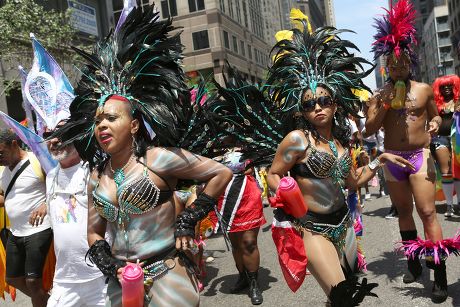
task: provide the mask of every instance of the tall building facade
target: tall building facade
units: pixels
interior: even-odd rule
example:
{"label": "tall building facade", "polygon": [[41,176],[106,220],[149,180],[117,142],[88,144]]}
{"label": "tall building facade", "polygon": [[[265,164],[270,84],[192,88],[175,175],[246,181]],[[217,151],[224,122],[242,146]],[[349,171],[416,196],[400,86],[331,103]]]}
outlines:
{"label": "tall building facade", "polygon": [[375,77],[376,79],[376,88],[380,88],[383,87],[387,78],[386,71],[386,62],[385,57],[381,56],[376,61],[376,66],[374,70]]}
{"label": "tall building facade", "polygon": [[222,71],[226,61],[240,72],[245,78],[251,82],[260,84],[265,77],[266,69],[269,63],[269,53],[271,46],[266,42],[263,6],[264,2],[257,0],[191,0],[185,1],[161,0],[159,10],[162,18],[172,17],[174,25],[182,28],[181,41],[184,46],[184,68],[192,81],[200,74],[205,77],[212,76],[222,83]]}
{"label": "tall building facade", "polygon": [[450,30],[448,20],[448,5],[443,5],[441,6],[435,6],[425,22],[422,39],[424,43],[421,55],[421,62],[420,64],[422,77],[422,81],[430,84],[439,76],[454,73],[454,66],[453,59],[451,54],[452,50],[452,46],[450,38]]}
{"label": "tall building facade", "polygon": [[261,0],[263,9],[265,41],[271,46],[275,45],[276,41],[274,36],[278,31],[283,29],[281,20],[281,16],[280,1],[278,0]]}
{"label": "tall building facade", "polygon": [[289,15],[292,8],[299,8],[302,12],[308,16],[313,27],[314,28],[322,27],[326,25],[335,26],[335,16],[334,9],[333,0],[279,0],[281,16],[281,24],[283,29],[289,29],[291,26]]}
{"label": "tall building facade", "polygon": [[450,30],[451,35],[452,51],[451,55],[452,55],[454,63],[454,73],[460,76],[460,1],[456,0],[448,0],[448,22]]}

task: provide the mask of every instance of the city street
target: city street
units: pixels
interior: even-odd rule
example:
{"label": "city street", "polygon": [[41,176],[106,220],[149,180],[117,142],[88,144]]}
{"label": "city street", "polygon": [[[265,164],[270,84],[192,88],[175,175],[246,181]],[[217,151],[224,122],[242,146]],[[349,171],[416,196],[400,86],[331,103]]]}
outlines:
{"label": "city street", "polygon": [[[394,252],[394,243],[400,240],[397,219],[388,220],[384,218],[388,211],[390,202],[389,197],[378,198],[374,196],[372,200],[365,203],[364,214],[364,236],[362,242],[368,265],[368,271],[366,276],[370,282],[376,282],[380,285],[374,291],[380,298],[367,297],[361,306],[433,306],[430,297],[433,277],[433,273],[424,267],[423,278],[418,282],[407,285],[402,283],[402,276],[405,266],[404,257]],[[279,266],[276,251],[271,236],[270,226],[272,209],[266,207],[265,214],[268,222],[261,230],[259,237],[259,246],[261,257],[260,284],[263,290],[264,306],[323,306],[326,298],[322,290],[312,276],[307,276],[302,286],[296,293],[292,293],[285,282]],[[252,306],[247,293],[239,294],[229,294],[228,290],[235,282],[237,278],[236,269],[230,252],[226,251],[222,237],[207,241],[207,249],[211,251],[215,259],[208,267],[207,285],[202,293],[201,306],[207,307],[220,306]],[[449,296],[446,302],[436,306],[460,306],[460,258],[453,256],[447,260],[448,270]],[[460,226],[460,217],[455,217],[447,221],[444,216],[446,206],[441,204],[437,206],[438,218],[441,223],[445,236],[452,237]],[[422,230],[420,221],[416,220],[419,234]]]}
{"label": "city street", "polygon": [[[397,219],[388,220],[383,217],[388,213],[389,203],[389,197],[378,198],[374,196],[372,200],[365,203],[364,214],[364,236],[362,242],[368,263],[368,271],[366,276],[370,282],[376,282],[380,284],[374,291],[380,298],[367,297],[361,306],[434,306],[430,299],[430,295],[433,277],[431,272],[424,267],[423,278],[414,284],[406,285],[402,283],[402,276],[405,266],[404,257],[394,252],[394,243],[400,240]],[[265,208],[265,214],[268,222],[261,230],[259,237],[259,247],[261,254],[260,284],[263,290],[264,302],[262,306],[324,306],[325,295],[312,276],[307,276],[302,287],[294,294],[286,285],[280,270],[275,249],[271,237],[270,225],[272,216],[270,208]],[[226,250],[224,241],[222,237],[216,237],[207,241],[207,250],[216,258],[213,262],[207,265],[207,276],[206,285],[201,297],[201,306],[207,307],[224,306],[252,306],[247,293],[237,294],[229,294],[228,290],[236,280],[237,276],[231,253]],[[449,294],[447,301],[436,306],[460,306],[460,259],[454,256],[448,259],[448,272]],[[443,214],[446,208],[444,204],[437,204],[438,217],[442,225],[445,236],[452,237],[460,226],[460,217],[456,217],[446,220]],[[30,302],[23,294],[19,293],[15,304],[8,300],[6,305],[20,307],[30,306]],[[419,233],[422,229],[419,220],[417,219]]]}

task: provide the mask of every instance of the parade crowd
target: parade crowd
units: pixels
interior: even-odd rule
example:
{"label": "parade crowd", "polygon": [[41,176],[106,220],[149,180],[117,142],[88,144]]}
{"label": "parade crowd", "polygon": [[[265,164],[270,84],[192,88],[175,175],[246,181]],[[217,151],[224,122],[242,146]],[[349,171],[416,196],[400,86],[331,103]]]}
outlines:
{"label": "parade crowd", "polygon": [[[380,186],[380,196],[388,195],[392,205],[386,218],[398,218],[401,239],[397,249],[408,258],[402,282],[409,284],[420,278],[424,265],[435,273],[430,296],[433,303],[442,303],[448,298],[447,258],[460,252],[460,233],[445,237],[436,214],[435,201],[446,201],[446,219],[460,215],[460,203],[452,200],[460,191],[460,79],[457,75],[441,76],[431,85],[415,81],[412,74],[417,65],[415,12],[409,0],[400,0],[376,20],[373,48],[376,57],[385,56],[388,77],[384,86],[373,91],[362,82],[375,69],[370,61],[355,55],[356,45],[339,37],[344,30],[328,27],[313,29],[304,13],[294,9],[291,13],[292,28],[278,32],[265,84],[253,85],[227,63],[223,68],[224,84],[207,78],[190,88],[182,66],[183,48],[171,20],[161,20],[153,5],[148,8],[126,6],[115,29],[89,52],[75,49],[86,64],[78,68],[82,77],[74,89],[48,52],[33,38],[36,69],[30,72],[24,85],[25,99],[35,100],[26,127],[1,114],[9,128],[0,130],[0,165],[4,166],[0,178],[2,217],[0,256],[0,291],[14,297],[16,289],[30,297],[32,306],[199,306],[206,275],[205,239],[220,234],[232,254],[238,279],[229,292],[247,291],[252,305],[263,304],[263,294],[259,282],[260,253],[258,247],[259,228],[266,223],[263,202],[273,207],[272,236],[285,282],[294,293],[306,278],[315,278],[324,293],[325,306],[358,306],[378,285],[362,277],[367,265],[361,244],[364,224],[361,214],[364,201],[370,198],[369,185]],[[417,233],[413,209],[423,225],[423,234]]]}

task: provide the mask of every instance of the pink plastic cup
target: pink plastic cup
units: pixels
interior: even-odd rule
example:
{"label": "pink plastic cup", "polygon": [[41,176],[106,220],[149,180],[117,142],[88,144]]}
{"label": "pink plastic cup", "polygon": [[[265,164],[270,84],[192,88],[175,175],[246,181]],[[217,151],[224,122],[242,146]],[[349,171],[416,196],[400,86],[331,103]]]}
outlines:
{"label": "pink plastic cup", "polygon": [[145,292],[144,287],[144,275],[142,267],[138,264],[134,263],[129,263],[123,268],[122,277],[122,307],[143,307],[144,303],[144,296]]}

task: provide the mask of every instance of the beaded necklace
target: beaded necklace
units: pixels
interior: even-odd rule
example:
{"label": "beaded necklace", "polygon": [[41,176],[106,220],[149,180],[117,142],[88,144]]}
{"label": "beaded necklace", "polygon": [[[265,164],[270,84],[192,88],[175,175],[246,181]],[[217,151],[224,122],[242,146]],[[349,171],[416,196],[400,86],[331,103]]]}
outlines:
{"label": "beaded necklace", "polygon": [[333,138],[331,139],[333,140],[328,140],[319,134],[318,133],[319,138],[325,142],[327,142],[333,154],[337,159],[338,156],[338,151]]}
{"label": "beaded necklace", "polygon": [[113,178],[116,184],[117,188],[121,185],[124,180],[125,180],[126,176],[124,172],[126,168],[130,165],[134,158],[134,155],[131,155],[130,159],[128,161],[123,167],[113,170],[112,165],[112,160],[110,160],[109,166],[111,171],[113,174]]}

